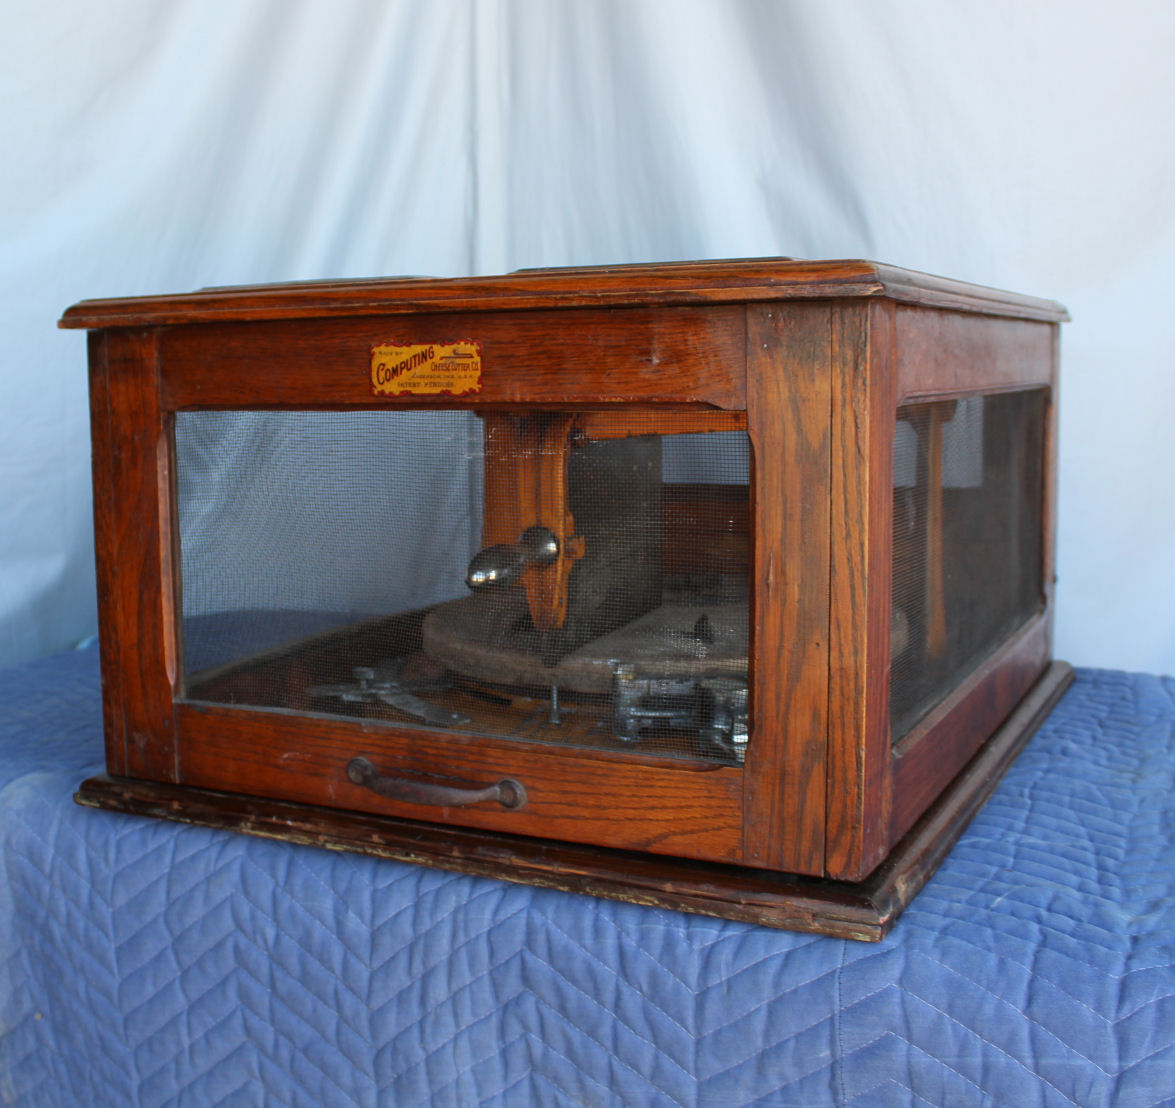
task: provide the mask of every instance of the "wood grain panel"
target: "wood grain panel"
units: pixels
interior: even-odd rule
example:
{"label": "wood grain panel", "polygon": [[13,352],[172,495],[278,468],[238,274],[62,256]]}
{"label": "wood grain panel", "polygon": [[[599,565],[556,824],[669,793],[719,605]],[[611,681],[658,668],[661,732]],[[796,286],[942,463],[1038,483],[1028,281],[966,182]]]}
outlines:
{"label": "wood grain panel", "polygon": [[[276,711],[259,712],[204,704],[179,704],[181,783],[201,787],[403,817],[720,861],[736,860],[741,828],[741,769],[700,763],[674,764],[668,761],[419,730],[404,732],[391,727]],[[344,771],[349,759],[365,755],[382,774],[470,787],[489,785],[507,776],[522,781],[529,797],[525,807],[509,812],[492,801],[469,807],[430,807],[388,800],[349,782]]]}
{"label": "wood grain panel", "polygon": [[107,719],[115,724],[107,739],[115,760],[127,775],[175,781],[172,691],[178,664],[174,649],[175,587],[172,576],[171,448],[164,414],[159,407],[157,335],[152,331],[112,331],[106,335],[104,355],[94,363],[93,391],[95,471],[99,481],[94,495],[98,583],[104,645],[103,676],[108,685]]}
{"label": "wood grain panel", "polygon": [[890,761],[888,681],[892,543],[891,512],[893,413],[893,308],[888,305],[863,306],[838,304],[833,316],[832,437],[834,448],[831,494],[831,554],[827,875],[839,879],[858,880],[872,871],[889,848]]}
{"label": "wood grain panel", "polygon": [[747,755],[745,864],[819,876],[824,867],[825,771],[827,739],[829,548],[831,306],[778,304],[747,308],[748,428],[752,446],[753,580],[751,694],[752,731]]}
{"label": "wood grain panel", "polygon": [[[616,405],[631,401],[736,409],[745,407],[745,334],[743,309],[735,307],[628,309],[462,315],[440,314],[225,324],[167,330],[163,337],[164,404],[173,410],[194,407],[439,407],[497,405]],[[473,340],[481,346],[481,391],[457,398],[414,396],[395,398],[374,395],[370,378],[370,348],[377,344],[434,344]]]}
{"label": "wood grain panel", "polygon": [[922,311],[906,306],[897,306],[894,318],[897,384],[895,398],[896,405],[917,398],[1004,391],[1049,384],[1054,325],[1017,319],[1000,319],[943,311]]}

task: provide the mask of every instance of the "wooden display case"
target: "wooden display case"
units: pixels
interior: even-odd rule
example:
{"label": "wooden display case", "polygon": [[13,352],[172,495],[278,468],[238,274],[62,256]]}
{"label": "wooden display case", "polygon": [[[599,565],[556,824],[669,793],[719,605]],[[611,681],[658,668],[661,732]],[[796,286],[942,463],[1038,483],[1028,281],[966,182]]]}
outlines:
{"label": "wooden display case", "polygon": [[468,280],[398,279],[203,290],[189,295],[83,302],[66,311],[61,325],[88,329],[107,774],[82,784],[79,802],[790,928],[880,939],[936,866],[1072,677],[1051,655],[1058,304],[867,263],[758,260],[523,272]]}

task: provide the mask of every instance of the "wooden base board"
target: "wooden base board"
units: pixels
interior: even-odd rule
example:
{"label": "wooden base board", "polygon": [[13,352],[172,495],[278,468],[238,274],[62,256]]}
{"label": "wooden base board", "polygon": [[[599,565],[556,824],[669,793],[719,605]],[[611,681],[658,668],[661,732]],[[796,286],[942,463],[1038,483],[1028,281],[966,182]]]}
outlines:
{"label": "wooden base board", "polygon": [[204,825],[337,850],[346,850],[511,881],[794,930],[869,941],[880,941],[948,853],[1012,762],[1074,678],[1071,666],[1055,661],[1003,725],[875,871],[859,884],[783,875],[767,871],[559,843],[506,834],[456,828],[102,775],[83,782],[75,798],[81,805]]}

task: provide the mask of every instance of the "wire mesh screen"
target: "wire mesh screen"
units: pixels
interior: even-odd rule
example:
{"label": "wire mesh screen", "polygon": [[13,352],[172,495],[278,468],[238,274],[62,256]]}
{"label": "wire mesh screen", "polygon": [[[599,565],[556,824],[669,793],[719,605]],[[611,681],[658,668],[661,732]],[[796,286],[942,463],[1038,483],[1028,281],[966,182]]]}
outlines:
{"label": "wire mesh screen", "polygon": [[891,735],[896,742],[1005,639],[1040,609],[1042,602],[1042,528],[1045,392],[1041,390],[904,406],[898,410],[894,447],[892,660],[891,675]]}
{"label": "wire mesh screen", "polygon": [[748,742],[747,666],[749,537],[748,442],[742,431],[702,432],[689,414],[575,412],[366,411],[362,412],[188,412],[176,414],[177,495],[181,554],[185,695],[190,699],[379,720],[394,725],[738,763]]}

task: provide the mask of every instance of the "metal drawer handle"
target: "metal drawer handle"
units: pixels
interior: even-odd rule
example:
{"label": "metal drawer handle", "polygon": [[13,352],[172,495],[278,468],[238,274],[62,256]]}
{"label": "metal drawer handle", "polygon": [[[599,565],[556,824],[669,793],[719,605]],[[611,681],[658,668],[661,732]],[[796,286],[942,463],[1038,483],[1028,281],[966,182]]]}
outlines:
{"label": "metal drawer handle", "polygon": [[380,775],[370,761],[363,757],[354,757],[346,767],[347,778],[353,783],[387,798],[425,805],[442,806],[465,806],[496,799],[506,809],[519,809],[527,803],[527,792],[520,782],[508,778],[481,789],[470,789],[431,784]]}

